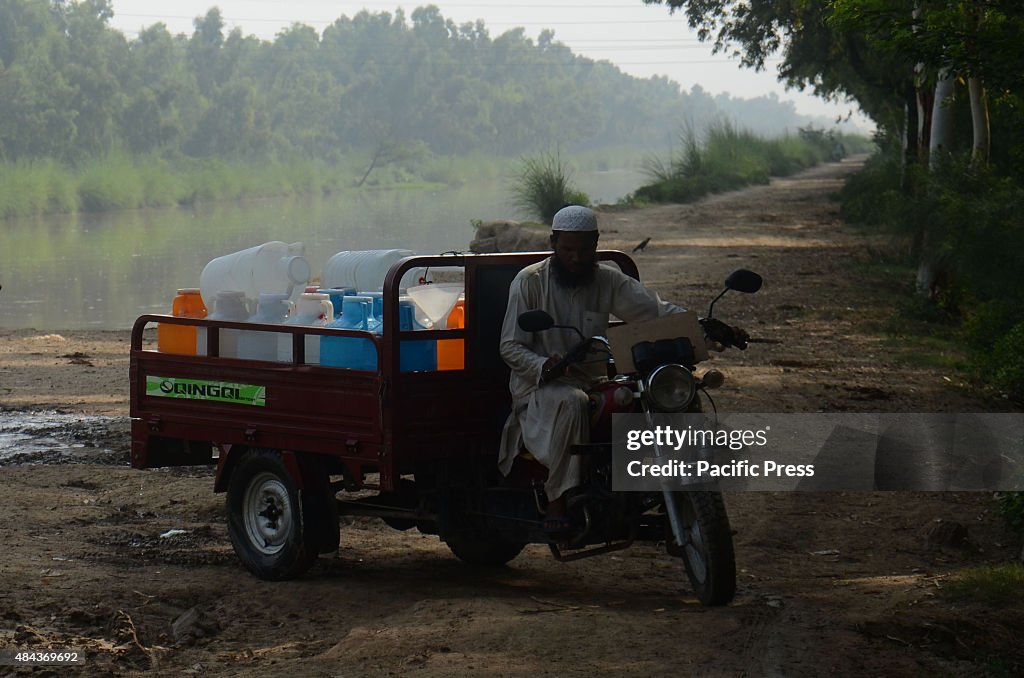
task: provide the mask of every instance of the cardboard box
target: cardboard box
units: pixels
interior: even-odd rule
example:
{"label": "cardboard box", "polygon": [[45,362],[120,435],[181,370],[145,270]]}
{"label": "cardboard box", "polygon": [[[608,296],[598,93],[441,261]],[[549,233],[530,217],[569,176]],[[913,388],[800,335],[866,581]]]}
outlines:
{"label": "cardboard box", "polygon": [[709,358],[703,331],[698,321],[698,315],[690,310],[682,313],[671,314],[640,323],[629,323],[609,328],[608,336],[616,366],[617,372],[621,374],[635,371],[631,350],[633,345],[640,342],[681,337],[687,337],[693,345],[695,357],[698,362]]}

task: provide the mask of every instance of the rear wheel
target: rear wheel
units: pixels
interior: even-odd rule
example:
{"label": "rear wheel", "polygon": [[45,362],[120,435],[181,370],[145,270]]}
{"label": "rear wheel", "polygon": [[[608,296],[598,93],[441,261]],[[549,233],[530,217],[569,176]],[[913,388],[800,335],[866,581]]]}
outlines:
{"label": "rear wheel", "polygon": [[323,520],[328,518],[323,511],[326,501],[322,489],[298,489],[279,452],[272,450],[255,450],[245,454],[231,474],[227,495],[228,530],[235,552],[247,569],[260,578],[268,580],[280,580],[294,578],[309,569],[318,555]]}
{"label": "rear wheel", "polygon": [[686,536],[686,543],[682,546],[677,544],[666,516],[667,543],[668,554],[682,558],[689,581],[702,605],[713,606],[728,604],[735,596],[736,580],[735,557],[731,530],[721,493],[695,491],[673,493],[677,510]]}

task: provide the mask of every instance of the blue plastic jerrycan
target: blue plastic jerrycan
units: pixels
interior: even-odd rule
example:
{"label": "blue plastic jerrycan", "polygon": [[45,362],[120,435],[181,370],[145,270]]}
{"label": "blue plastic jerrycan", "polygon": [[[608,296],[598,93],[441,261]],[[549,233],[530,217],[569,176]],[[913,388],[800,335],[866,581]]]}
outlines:
{"label": "blue plastic jerrycan", "polygon": [[[400,372],[437,371],[437,340],[402,340],[400,347]],[[427,329],[422,325],[415,320],[415,304],[410,300],[400,300],[399,308],[400,329],[404,331]]]}
{"label": "blue plastic jerrycan", "polygon": [[[320,354],[320,365],[360,370],[376,371],[378,367],[377,352],[373,340],[363,337],[341,337],[324,335],[321,339]],[[327,326],[340,329],[370,331],[370,322],[372,318],[372,299],[361,296],[344,296],[342,302],[342,316]]]}

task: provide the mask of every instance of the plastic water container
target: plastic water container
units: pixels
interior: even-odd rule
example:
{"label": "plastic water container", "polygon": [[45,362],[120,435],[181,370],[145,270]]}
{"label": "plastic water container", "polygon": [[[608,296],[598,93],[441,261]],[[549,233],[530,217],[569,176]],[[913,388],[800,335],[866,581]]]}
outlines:
{"label": "plastic water container", "polygon": [[[437,340],[437,370],[461,370],[465,368],[464,339]],[[461,329],[465,327],[465,298],[460,298],[448,316],[445,326],[448,329]]]}
{"label": "plastic water container", "polygon": [[304,247],[302,243],[287,244],[279,241],[272,241],[261,245],[213,259],[204,268],[200,276],[200,289],[204,301],[209,308],[220,291],[240,291],[251,304],[255,305],[261,292],[286,294],[293,301],[301,294],[311,275],[310,267],[304,256]]}
{"label": "plastic water container", "polygon": [[[157,325],[157,334],[158,352],[192,355],[196,354],[197,348],[197,328],[193,326],[176,325],[166,323]],[[198,288],[178,289],[172,303],[172,315],[176,317],[197,318],[203,318],[207,316],[207,311]]]}
{"label": "plastic water container", "polygon": [[[333,320],[333,308],[328,294],[310,293],[303,293],[296,303],[292,315],[285,321],[284,325],[295,326],[304,326],[327,327]],[[317,335],[306,335],[304,339],[305,347],[305,359],[304,364],[320,364],[321,344],[321,337]],[[291,363],[293,354],[293,334],[278,334],[278,360]]]}
{"label": "plastic water container", "polygon": [[358,292],[353,288],[320,288],[316,290],[317,293],[326,294],[329,296],[333,309],[333,315],[335,320],[339,318],[342,314],[343,306],[343,298],[346,296],[354,296]]}
{"label": "plastic water container", "polygon": [[357,296],[366,297],[372,300],[371,315],[368,319],[368,330],[378,333],[383,333],[384,314],[383,311],[383,292],[359,292]]}
{"label": "plastic water container", "polygon": [[[266,331],[246,330],[241,332],[238,341],[238,357],[253,360],[278,361],[278,333]],[[248,321],[269,324],[283,324],[287,318],[292,306],[287,294],[260,293],[256,313],[250,317]]]}
{"label": "plastic water container", "polygon": [[[360,370],[376,371],[378,366],[376,347],[371,339],[363,337],[349,337],[323,336],[320,349],[320,361],[322,365]],[[369,331],[369,324],[372,317],[372,301],[369,297],[355,296],[345,296],[343,300],[343,311],[340,319],[333,322],[328,326],[341,329]]]}
{"label": "plastic water container", "polygon": [[[437,371],[437,340],[401,340],[399,363],[401,372]],[[427,329],[415,320],[415,303],[410,300],[399,301],[399,309],[400,329],[404,331]]]}
{"label": "plastic water container", "polygon": [[[215,296],[213,304],[213,312],[207,317],[212,320],[235,321],[247,321],[250,315],[244,293],[239,291],[221,291]],[[238,339],[241,331],[233,329],[219,329],[219,357],[238,357]],[[207,355],[207,328],[198,328],[197,335],[197,354]]]}
{"label": "plastic water container", "polygon": [[[335,254],[326,262],[321,279],[322,286],[327,288],[342,287],[351,287],[359,290],[378,291],[382,289],[388,271],[394,263],[408,256],[413,256],[415,252],[403,249],[387,249],[381,250],[343,251]],[[426,273],[423,268],[409,270],[404,276],[400,284],[401,289],[418,284],[420,278]]]}

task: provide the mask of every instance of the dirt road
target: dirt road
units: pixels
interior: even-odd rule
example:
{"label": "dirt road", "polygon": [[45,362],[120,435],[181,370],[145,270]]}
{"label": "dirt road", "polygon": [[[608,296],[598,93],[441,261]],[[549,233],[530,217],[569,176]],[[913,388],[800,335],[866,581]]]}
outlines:
{"label": "dirt road", "polygon": [[[1024,609],[991,609],[943,596],[943,581],[965,565],[1005,560],[1021,548],[993,514],[991,497],[984,493],[735,494],[727,497],[740,571],[737,600],[727,608],[702,609],[689,593],[681,566],[654,547],[641,546],[603,558],[558,565],[542,547],[530,547],[503,570],[482,573],[464,567],[433,537],[393,531],[372,520],[344,524],[339,555],[322,559],[301,581],[262,583],[241,570],[226,537],[222,495],[214,495],[209,471],[134,471],[127,469],[127,332],[0,332],[0,416],[11,420],[38,409],[113,417],[81,421],[59,435],[70,443],[0,463],[0,495],[6,508],[0,564],[0,648],[77,648],[86,654],[80,675],[248,676],[475,675],[854,675],[989,674],[1024,664],[1015,630],[1024,627]],[[761,294],[727,298],[718,312],[769,341],[715,360],[729,380],[715,400],[727,411],[998,411],[1001,404],[979,400],[940,369],[914,366],[877,332],[864,329],[892,312],[877,302],[886,293],[858,273],[870,247],[886,247],[844,226],[830,197],[857,163],[845,162],[696,204],[613,212],[603,215],[604,244],[628,250],[648,236],[648,248],[636,256],[644,279],[670,299],[697,305],[711,298],[729,270],[742,266],[760,271],[767,281]],[[969,530],[966,544],[942,547],[926,538],[938,521],[958,521]]]}

